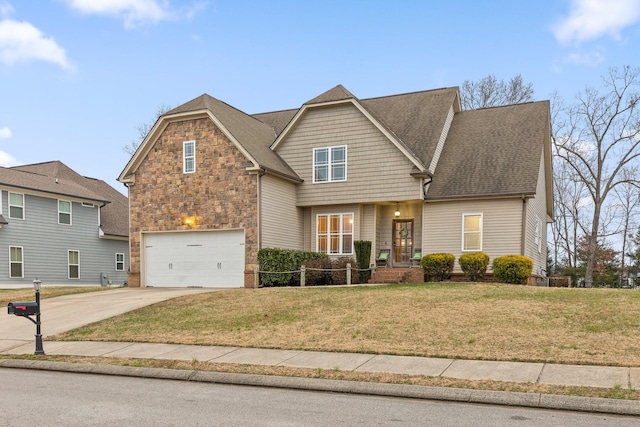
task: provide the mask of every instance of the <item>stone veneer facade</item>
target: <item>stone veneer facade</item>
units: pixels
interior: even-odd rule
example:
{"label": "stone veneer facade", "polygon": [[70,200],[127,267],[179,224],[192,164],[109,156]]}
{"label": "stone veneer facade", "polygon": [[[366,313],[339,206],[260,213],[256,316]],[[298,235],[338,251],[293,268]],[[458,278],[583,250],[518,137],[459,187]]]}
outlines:
{"label": "stone veneer facade", "polygon": [[[141,232],[154,231],[245,229],[245,287],[253,287],[253,270],[257,265],[258,239],[257,216],[257,175],[245,171],[249,162],[208,117],[169,123],[135,173],[135,183],[129,188],[130,212],[130,236],[131,266],[129,276],[129,287],[140,287],[140,244]],[[183,173],[183,141],[196,140],[196,172],[187,174]],[[183,224],[185,217],[195,217],[195,224],[191,227]]]}

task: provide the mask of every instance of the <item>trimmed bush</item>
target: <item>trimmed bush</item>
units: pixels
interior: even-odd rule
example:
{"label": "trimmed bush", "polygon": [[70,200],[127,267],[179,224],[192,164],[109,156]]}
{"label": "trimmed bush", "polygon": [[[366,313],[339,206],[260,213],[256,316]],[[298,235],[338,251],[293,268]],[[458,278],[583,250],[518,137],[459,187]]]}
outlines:
{"label": "trimmed bush", "polygon": [[351,264],[352,271],[351,272],[351,283],[355,284],[359,283],[359,275],[357,274],[358,264],[353,258],[349,257],[342,257],[331,260],[331,262],[333,271],[331,271],[331,283],[335,285],[342,285],[347,283],[346,277],[346,268],[348,263]]}
{"label": "trimmed bush", "polygon": [[[371,251],[372,241],[365,241],[357,240],[353,242],[356,255],[356,259],[358,264],[362,269],[369,268],[370,259],[371,255]],[[366,270],[364,271],[360,271],[359,274],[360,283],[367,283],[369,279],[370,275],[370,270]]]}
{"label": "trimmed bush", "polygon": [[445,253],[435,253],[423,256],[421,260],[421,265],[425,275],[429,277],[429,280],[435,280],[442,281],[450,278],[454,267],[455,257],[453,254]]}
{"label": "trimmed bush", "polygon": [[314,259],[329,258],[326,254],[320,253],[274,248],[263,248],[258,253],[258,260],[260,273],[260,281],[263,286],[287,286],[299,283],[299,273],[292,272],[299,270],[302,262],[308,259]]}
{"label": "trimmed bush", "polygon": [[493,262],[493,270],[495,278],[501,282],[513,284],[526,284],[527,280],[531,275],[533,268],[533,262],[529,257],[517,255],[508,255],[495,258]]}
{"label": "trimmed bush", "polygon": [[319,259],[309,259],[304,261],[302,265],[306,266],[305,281],[305,286],[321,286],[331,284],[331,271],[327,271],[332,268],[332,261],[328,258],[321,258]]}
{"label": "trimmed bush", "polygon": [[486,272],[489,262],[489,256],[482,252],[472,252],[470,253],[466,253],[460,256],[458,261],[461,269],[466,276],[472,281],[476,281],[483,278]]}

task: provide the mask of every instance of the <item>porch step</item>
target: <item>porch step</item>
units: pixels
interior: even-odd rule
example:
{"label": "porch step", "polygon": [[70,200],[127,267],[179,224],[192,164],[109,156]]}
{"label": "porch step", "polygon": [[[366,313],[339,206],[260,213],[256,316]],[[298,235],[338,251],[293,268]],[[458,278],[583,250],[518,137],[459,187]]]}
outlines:
{"label": "porch step", "polygon": [[375,272],[370,279],[368,283],[408,283],[415,282],[419,283],[424,282],[424,276],[422,268],[395,268],[384,267],[380,268],[376,268]]}

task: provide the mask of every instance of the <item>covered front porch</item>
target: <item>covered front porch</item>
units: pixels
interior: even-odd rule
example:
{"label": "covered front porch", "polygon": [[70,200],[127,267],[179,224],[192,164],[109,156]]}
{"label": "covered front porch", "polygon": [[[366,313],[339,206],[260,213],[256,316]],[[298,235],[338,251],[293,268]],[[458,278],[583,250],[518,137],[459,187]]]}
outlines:
{"label": "covered front porch", "polygon": [[[415,262],[422,256],[423,231],[423,201],[411,201],[409,202],[390,202],[377,204],[374,208],[375,214],[375,235],[372,240],[372,263],[376,263],[376,268],[404,268],[419,267],[419,261]],[[363,229],[363,234],[367,232]]]}

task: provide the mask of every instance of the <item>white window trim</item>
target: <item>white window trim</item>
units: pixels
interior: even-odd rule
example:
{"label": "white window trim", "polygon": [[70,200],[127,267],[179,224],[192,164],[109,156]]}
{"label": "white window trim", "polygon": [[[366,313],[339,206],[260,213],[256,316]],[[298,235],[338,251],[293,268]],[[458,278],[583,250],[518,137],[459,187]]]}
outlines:
{"label": "white window trim", "polygon": [[[340,217],[339,244],[339,248],[342,249],[343,245],[343,237],[345,234],[343,230],[343,217],[346,215],[350,215],[353,222],[355,217],[353,212],[345,212],[343,213],[328,213],[316,214],[315,230],[316,244],[316,252],[320,252],[319,245],[318,221],[320,217],[325,216],[327,217],[327,223],[329,228],[330,222],[330,217],[333,215]],[[355,223],[352,223],[351,236],[351,252],[347,253],[346,252],[332,253],[329,252],[330,246],[331,229],[328,229],[327,239],[327,252],[322,252],[332,256],[354,255],[354,241]]]}
{"label": "white window trim", "polygon": [[[79,280],[80,278],[80,251],[78,250],[68,250],[67,263],[68,261],[68,279],[71,280]],[[71,264],[70,261],[69,256],[71,252],[76,252],[78,255],[78,262],[77,264]],[[72,266],[74,266],[77,265],[78,269],[78,277],[71,277],[70,272],[71,265]]]}
{"label": "white window trim", "polygon": [[[195,140],[192,140],[188,141],[184,141],[183,144],[183,173],[186,174],[191,173],[195,173],[196,169],[196,142]],[[192,156],[187,157],[186,152],[186,148],[187,144],[193,144],[193,156],[191,157]],[[192,157],[193,161],[193,170],[187,171],[187,159],[191,159]]]}
{"label": "white window trim", "polygon": [[[25,204],[26,206],[25,198],[26,200],[25,194],[21,193],[8,192],[8,217],[11,219],[17,219],[24,220],[26,215],[25,214],[26,209]],[[13,194],[22,195],[22,206],[14,205],[11,204],[11,195]],[[13,206],[22,208],[22,217],[15,217],[11,216],[11,207]]]}
{"label": "white window trim", "polygon": [[537,245],[538,253],[541,253],[542,247],[542,222],[539,217],[536,216],[535,220],[534,237],[534,243]]}
{"label": "white window trim", "polygon": [[[483,213],[462,213],[462,221],[461,252],[478,252],[483,250],[483,221]],[[465,249],[465,218],[468,216],[480,216],[480,228],[479,232],[480,236],[480,249]]]}
{"label": "white window trim", "polygon": [[[70,201],[58,199],[58,224],[62,225],[72,225],[72,207],[73,203]],[[60,209],[60,202],[65,202],[69,203],[69,212],[62,212]],[[60,222],[60,215],[62,214],[68,214],[69,216],[69,222],[68,224],[66,223]]]}
{"label": "white window trim", "polygon": [[[125,258],[124,253],[115,253],[115,271],[125,271]],[[120,262],[118,260],[118,256],[121,255],[122,257],[122,261]],[[118,268],[118,264],[121,263],[122,264],[122,268],[120,269]]]}
{"label": "white window trim", "polygon": [[[9,273],[8,271],[9,278],[24,278],[24,250],[22,246],[9,246]],[[12,248],[16,248],[20,249],[21,255],[21,275],[19,276],[12,276],[11,273],[11,263],[12,265],[11,256],[11,249],[14,249]]]}
{"label": "white window trim", "polygon": [[[347,166],[348,162],[347,151],[347,145],[338,145],[340,146],[319,147],[313,149],[312,158],[312,182],[315,184],[321,184],[335,182],[343,182],[347,181]],[[338,179],[340,180],[333,179],[332,169],[331,150],[334,148],[344,148],[344,179]],[[316,152],[320,150],[328,150],[328,160],[327,164],[328,172],[328,179],[325,181],[316,181]]]}

